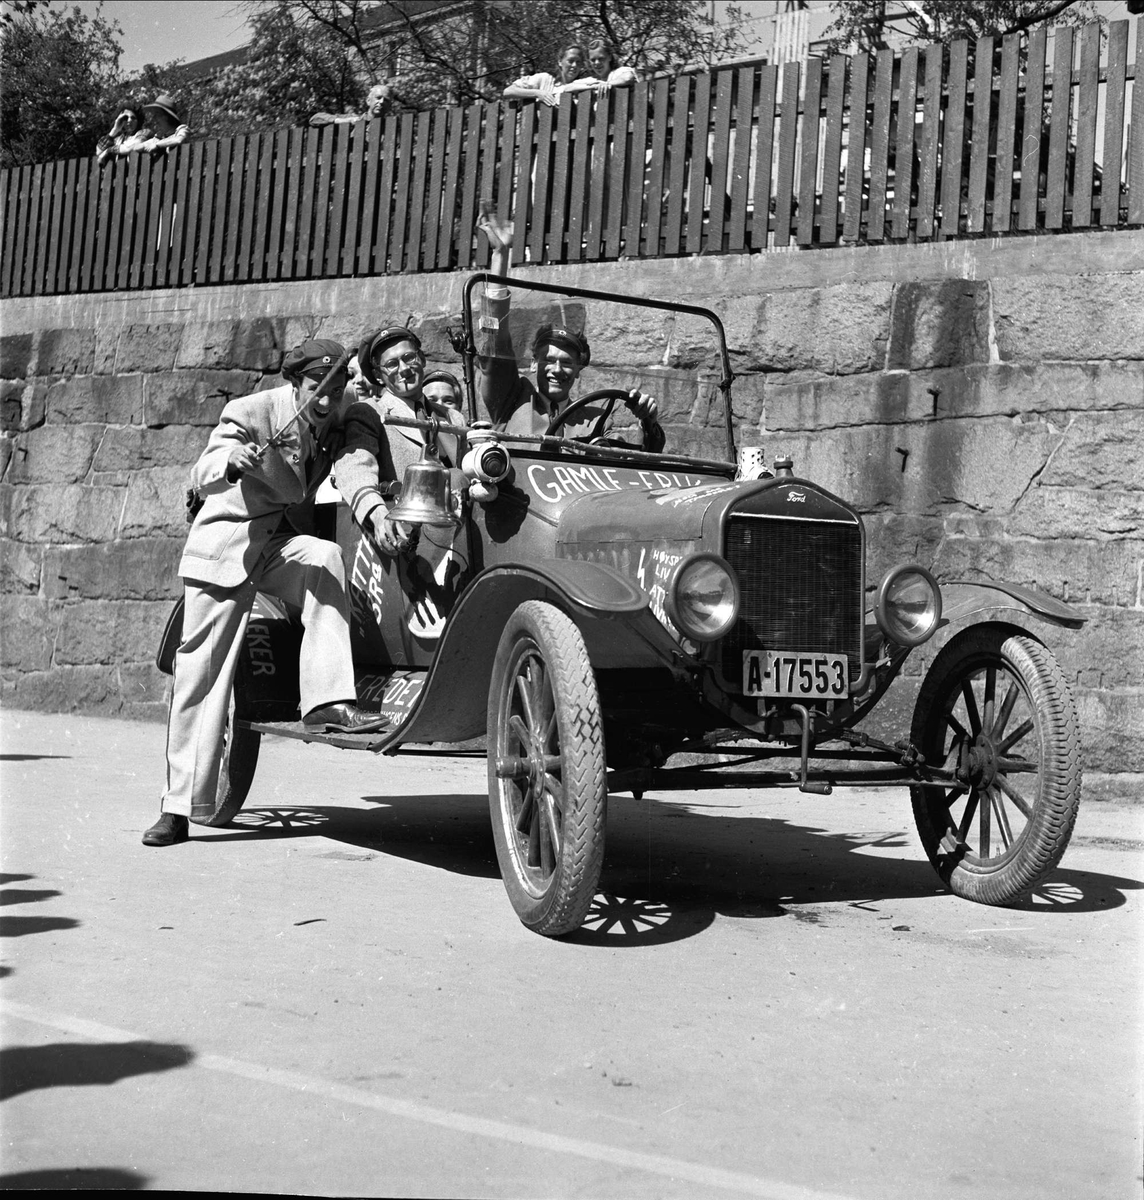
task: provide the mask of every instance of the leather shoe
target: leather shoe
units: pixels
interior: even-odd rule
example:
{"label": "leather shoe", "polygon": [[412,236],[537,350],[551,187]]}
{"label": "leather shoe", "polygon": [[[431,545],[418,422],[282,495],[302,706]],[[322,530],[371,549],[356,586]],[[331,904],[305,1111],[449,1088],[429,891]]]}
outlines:
{"label": "leather shoe", "polygon": [[188,817],[171,813],[162,813],[158,821],[145,831],[142,838],[142,843],[147,846],[167,846],[188,840],[189,834]]}
{"label": "leather shoe", "polygon": [[312,710],[303,717],[303,724],[308,728],[322,731],[357,734],[377,732],[388,728],[391,724],[390,718],[378,713],[368,713],[349,703],[336,703]]}

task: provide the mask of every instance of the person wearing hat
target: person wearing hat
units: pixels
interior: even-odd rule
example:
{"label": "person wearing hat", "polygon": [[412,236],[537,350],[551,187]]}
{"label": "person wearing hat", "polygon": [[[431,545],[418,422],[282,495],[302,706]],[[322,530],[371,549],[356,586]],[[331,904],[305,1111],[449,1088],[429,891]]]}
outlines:
{"label": "person wearing hat", "polygon": [[459,380],[452,373],[442,370],[429,373],[424,377],[422,385],[422,398],[426,411],[441,418],[452,421],[456,419],[454,414],[461,415],[463,403],[463,392]]}
{"label": "person wearing hat", "polygon": [[[402,481],[407,466],[419,460],[426,443],[425,434],[418,428],[383,424],[388,416],[425,420],[433,416],[448,424],[464,423],[459,408],[434,398],[451,379],[453,395],[459,399],[460,385],[446,371],[425,375],[426,360],[419,337],[404,326],[392,326],[368,332],[362,339],[357,355],[363,376],[376,394],[367,397],[360,395],[347,412],[345,422],[345,445],[334,469],[335,481],[358,523],[381,551],[392,556],[410,545],[415,537],[409,526],[388,519],[394,487]],[[463,454],[459,436],[444,434],[439,439],[439,452],[445,464],[456,465]],[[430,384],[431,395],[425,395],[426,384]]]}
{"label": "person wearing hat", "polygon": [[[572,388],[590,360],[590,348],[582,333],[561,325],[545,324],[536,331],[531,348],[535,383],[517,372],[516,357],[506,319],[510,303],[508,288],[486,285],[487,324],[496,331],[478,356],[480,397],[495,427],[502,432],[521,435],[544,435],[552,419],[570,402]],[[658,407],[654,398],[634,388],[627,394],[625,404],[641,424],[642,449],[656,454],[663,449],[666,437],[657,420]],[[483,204],[478,226],[485,232],[494,250],[490,273],[507,277],[513,233],[513,224],[502,222]],[[590,405],[558,435],[570,439],[584,439],[602,413]]]}
{"label": "person wearing hat", "polygon": [[286,353],[281,367],[284,386],[229,401],[191,473],[191,483],[202,502],[189,531],[178,572],[185,582],[182,638],[176,657],[167,736],[167,778],[159,820],[142,835],[145,846],[168,846],[188,839],[188,820],[198,808],[213,812],[233,683],[255,594],[261,590],[301,609],[303,630],[299,667],[300,708],[305,726],[320,731],[363,733],[385,728],[388,719],[358,710],[350,645],[350,612],[343,561],[337,543],[313,537],[313,498],[340,448],[345,407],[345,350],[335,341],[310,338]]}
{"label": "person wearing hat", "polygon": [[148,151],[163,149],[183,143],[190,137],[190,131],[175,109],[173,96],[163,93],[156,97],[154,102],[144,106],[144,115],[154,135],[142,144],[141,149]]}

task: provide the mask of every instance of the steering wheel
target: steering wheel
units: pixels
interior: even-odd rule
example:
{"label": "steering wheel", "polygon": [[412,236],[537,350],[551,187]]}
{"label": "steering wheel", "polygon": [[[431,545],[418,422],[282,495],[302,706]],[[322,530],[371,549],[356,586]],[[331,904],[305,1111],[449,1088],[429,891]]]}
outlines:
{"label": "steering wheel", "polygon": [[544,436],[552,436],[559,429],[569,422],[570,418],[586,407],[598,401],[606,402],[604,411],[592,427],[587,440],[592,441],[603,437],[607,423],[618,401],[627,401],[631,392],[616,388],[605,388],[586,394],[569,404],[551,419]]}

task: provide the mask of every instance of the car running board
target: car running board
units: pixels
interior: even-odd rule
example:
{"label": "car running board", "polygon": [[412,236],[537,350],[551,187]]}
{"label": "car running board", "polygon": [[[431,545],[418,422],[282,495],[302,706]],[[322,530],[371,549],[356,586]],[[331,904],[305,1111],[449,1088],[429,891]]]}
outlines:
{"label": "car running board", "polygon": [[305,726],[301,721],[286,722],[264,721],[252,721],[236,719],[235,724],[259,733],[296,739],[306,742],[316,742],[347,749],[365,750],[377,752],[391,740],[395,726],[371,732],[356,734],[333,732],[326,732]]}

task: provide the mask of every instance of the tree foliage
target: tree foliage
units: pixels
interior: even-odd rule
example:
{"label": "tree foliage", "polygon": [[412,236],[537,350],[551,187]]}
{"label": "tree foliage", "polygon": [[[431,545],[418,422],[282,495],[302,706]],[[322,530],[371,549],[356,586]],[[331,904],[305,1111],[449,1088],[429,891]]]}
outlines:
{"label": "tree foliage", "polygon": [[1092,0],[891,0],[838,0],[835,6],[837,15],[825,32],[832,51],[840,52],[855,48],[864,51],[883,49],[891,45],[940,43],[1028,31],[1045,25],[1078,24],[1098,18]]}
{"label": "tree foliage", "polygon": [[620,59],[645,76],[723,59],[745,49],[743,14],[732,4],[722,25],[712,23],[708,0],[464,0],[432,6],[360,0],[244,0],[252,38],[236,61],[213,76],[202,76],[179,60],[147,67],[127,77],[119,71],[122,30],[98,11],[95,16],[49,8],[43,0],[4,0],[0,34],[5,78],[1,112],[4,166],[90,153],[124,103],[141,104],[169,91],[195,136],[216,136],[305,123],[317,112],[362,111],[369,86],[387,82],[396,105],[412,109],[498,98],[506,85],[521,74],[553,69],[564,45],[603,37],[616,47]]}
{"label": "tree foliage", "polygon": [[410,109],[499,97],[504,87],[520,74],[553,69],[563,45],[603,37],[617,48],[620,59],[646,75],[690,64],[715,61],[744,50],[743,13],[732,4],[725,25],[714,25],[706,0],[472,0],[466,4],[443,6],[440,18],[395,1],[369,5],[358,0],[255,0],[246,6],[257,14],[287,8],[315,45],[339,44],[364,83],[389,82],[398,101]]}
{"label": "tree foliage", "polygon": [[119,62],[121,29],[116,23],[107,21],[99,10],[90,18],[79,9],[52,10],[43,5],[23,4],[9,6],[0,25],[0,62],[5,82],[0,94],[0,164],[11,166],[94,152],[97,139],[106,132],[115,113],[110,111],[121,103]]}
{"label": "tree foliage", "polygon": [[229,66],[214,79],[196,86],[192,80],[188,88],[196,94],[191,102],[202,114],[200,121],[214,133],[244,132],[254,128],[304,124],[317,111],[341,112],[362,107],[367,86],[347,51],[343,38],[308,19],[304,5],[284,2],[253,6],[249,20],[252,36],[243,61]]}

